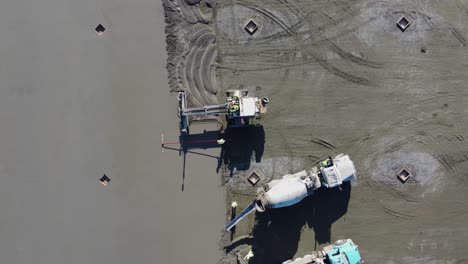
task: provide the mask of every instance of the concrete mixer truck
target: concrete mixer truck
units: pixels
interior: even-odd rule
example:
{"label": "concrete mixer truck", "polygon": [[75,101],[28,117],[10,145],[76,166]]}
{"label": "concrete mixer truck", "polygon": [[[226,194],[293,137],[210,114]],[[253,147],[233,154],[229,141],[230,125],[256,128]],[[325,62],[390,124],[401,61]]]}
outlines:
{"label": "concrete mixer truck", "polygon": [[330,188],[339,187],[344,182],[355,180],[356,176],[356,172],[354,164],[348,155],[340,154],[333,158],[329,157],[328,159],[321,162],[319,168],[315,167],[309,172],[303,171],[293,174],[284,175],[281,179],[274,180],[257,190],[257,198],[225,227],[228,231],[246,216],[255,210],[262,212],[266,210],[290,206],[301,201],[306,197],[312,195],[314,191],[322,187]]}

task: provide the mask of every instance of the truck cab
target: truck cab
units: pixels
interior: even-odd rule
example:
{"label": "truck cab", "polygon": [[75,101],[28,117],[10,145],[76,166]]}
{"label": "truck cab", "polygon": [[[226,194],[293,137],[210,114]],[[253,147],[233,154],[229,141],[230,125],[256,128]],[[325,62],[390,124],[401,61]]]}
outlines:
{"label": "truck cab", "polygon": [[329,164],[327,165],[322,165],[320,168],[321,182],[328,188],[333,188],[339,186],[344,182],[350,181],[356,179],[356,170],[354,164],[348,155],[340,154],[333,159],[328,161],[322,162],[324,164]]}

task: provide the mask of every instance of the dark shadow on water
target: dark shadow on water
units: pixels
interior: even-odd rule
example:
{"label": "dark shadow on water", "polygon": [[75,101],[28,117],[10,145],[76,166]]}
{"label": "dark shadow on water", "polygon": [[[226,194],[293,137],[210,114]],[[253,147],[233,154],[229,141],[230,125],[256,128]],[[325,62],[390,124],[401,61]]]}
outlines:
{"label": "dark shadow on water", "polygon": [[[218,159],[218,165],[216,169],[217,173],[222,165],[226,163],[232,175],[234,170],[249,170],[253,154],[256,162],[260,162],[264,151],[265,133],[262,125],[253,125],[244,127],[226,129],[224,133],[217,131],[207,131],[197,134],[182,134],[179,136],[180,148],[175,148],[165,144],[161,148],[179,151],[179,155],[183,155],[183,162],[182,183],[181,188],[184,192],[186,154],[195,154]],[[219,157],[194,151],[192,149],[210,149],[213,148],[221,148],[221,153]],[[222,138],[226,143],[220,144],[216,141]]]}
{"label": "dark shadow on water", "polygon": [[[218,148],[221,146],[215,141],[219,139],[219,131],[204,131],[203,133],[186,135],[182,134],[180,135],[179,140],[181,143],[181,153],[183,156],[183,167],[182,180],[181,191],[184,191],[185,186],[186,164],[186,159],[187,153],[195,153],[200,155],[201,153],[191,151],[191,149],[201,149]],[[205,154],[204,156],[209,156]]]}
{"label": "dark shadow on water", "polygon": [[256,213],[256,223],[252,232],[255,243],[253,244],[255,255],[250,263],[281,263],[289,259],[293,258],[297,251],[302,231],[306,228],[314,229],[316,245],[310,245],[310,251],[319,249],[318,244],[327,244],[331,242],[331,228],[333,223],[343,216],[347,212],[351,191],[351,184],[348,182],[342,185],[342,191],[338,188],[328,189],[325,188],[317,190],[312,196],[293,206],[277,209],[272,209],[263,213]]}
{"label": "dark shadow on water", "polygon": [[206,149],[217,148],[222,147],[215,141],[219,139],[220,133],[219,131],[204,131],[203,133],[195,134],[190,134],[188,135],[182,134],[179,136],[179,140],[181,143],[181,147],[182,151],[187,152],[193,149]]}
{"label": "dark shadow on water", "polygon": [[[182,178],[181,191],[184,191],[185,187],[186,165],[186,158],[187,154],[194,154],[217,159],[219,162],[220,158],[215,156],[199,152],[193,151],[191,149],[200,149],[221,148],[217,141],[220,137],[220,131],[204,131],[203,133],[195,134],[181,134],[179,137],[180,148],[171,147],[163,144],[162,147],[164,149],[179,151],[179,155],[183,155],[182,170]],[[173,142],[169,144],[174,144]]]}
{"label": "dark shadow on water", "polygon": [[265,134],[263,126],[259,125],[251,125],[246,127],[230,128],[226,129],[223,138],[227,141],[223,145],[217,170],[218,171],[222,164],[226,164],[228,167],[231,173],[235,170],[249,170],[253,157],[256,163],[260,162],[264,152]]}

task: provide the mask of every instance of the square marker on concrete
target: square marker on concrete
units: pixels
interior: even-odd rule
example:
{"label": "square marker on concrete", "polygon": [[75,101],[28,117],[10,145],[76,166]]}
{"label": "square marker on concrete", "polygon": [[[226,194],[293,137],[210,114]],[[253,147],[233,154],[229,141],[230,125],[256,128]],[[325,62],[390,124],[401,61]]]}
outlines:
{"label": "square marker on concrete", "polygon": [[96,33],[100,36],[103,34],[106,29],[105,28],[105,27],[100,24],[95,28]]}
{"label": "square marker on concrete", "polygon": [[109,183],[111,179],[106,175],[104,173],[103,177],[102,177],[98,180],[105,186],[107,186]]}
{"label": "square marker on concrete", "polygon": [[260,177],[255,171],[253,172],[252,172],[248,178],[248,181],[253,185],[251,186],[255,186],[258,182],[259,180],[260,182]]}
{"label": "square marker on concrete", "polygon": [[251,20],[246,24],[245,29],[250,35],[253,35],[256,31],[258,28],[257,24]]}
{"label": "square marker on concrete", "polygon": [[409,27],[410,23],[403,15],[397,23],[398,28],[399,27],[402,32],[403,32]]}
{"label": "square marker on concrete", "polygon": [[403,183],[405,183],[411,176],[410,172],[406,169],[404,168],[403,167],[397,175],[398,179]]}

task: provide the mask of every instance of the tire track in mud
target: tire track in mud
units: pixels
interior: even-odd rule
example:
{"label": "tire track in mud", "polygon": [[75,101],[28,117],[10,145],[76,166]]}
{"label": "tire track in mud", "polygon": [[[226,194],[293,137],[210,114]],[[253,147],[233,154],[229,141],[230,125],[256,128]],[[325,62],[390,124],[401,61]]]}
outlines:
{"label": "tire track in mud", "polygon": [[[357,9],[353,8],[349,5],[349,1],[340,1],[346,6],[341,9],[347,14],[345,15],[341,15],[339,19],[332,21],[321,26],[317,26],[313,29],[297,32],[299,35],[303,35],[311,33],[316,33],[316,31],[325,31],[333,27],[337,26],[341,23],[344,24],[348,19],[353,17],[353,12],[357,11]],[[257,38],[260,42],[265,41],[270,41],[278,39],[289,36],[289,33],[279,32],[275,34],[261,38]],[[305,19],[303,19],[290,26],[293,28],[299,28],[304,26]],[[306,19],[307,18],[314,14],[318,13],[318,11],[314,9],[305,15]],[[282,3],[277,6],[284,7],[289,5],[288,1],[286,4]],[[351,29],[347,32],[350,32],[355,29]],[[318,5],[314,4],[314,7]],[[327,5],[329,4],[331,3],[327,3]],[[323,11],[320,12],[324,13]],[[341,35],[343,34],[338,34]]]}
{"label": "tire track in mud", "polygon": [[[422,145],[429,144],[429,141],[443,144],[440,139],[445,139],[450,142],[448,147],[456,150],[454,155],[437,153],[437,147],[424,147],[435,157],[448,173],[457,173],[456,167],[457,159],[466,148],[458,143],[464,141],[464,137],[454,132],[452,122],[442,124],[438,123],[430,124],[428,131],[420,135],[425,137],[419,139],[415,137],[410,138],[397,143],[390,148],[398,149],[408,141],[418,140]],[[375,181],[371,177],[370,180],[362,182],[363,187],[370,190],[362,193],[357,193],[358,199],[362,202],[371,205],[376,204],[364,194],[381,190],[397,198],[406,200],[408,202],[419,203],[420,200],[404,193],[400,191],[393,185]],[[402,109],[391,116],[392,120],[386,122],[389,126],[398,125],[399,122],[409,117],[409,116],[415,112],[405,113],[410,108],[421,113],[428,111],[423,108],[432,103],[436,104],[448,96],[437,96],[437,98],[429,98],[426,103],[419,106],[414,106],[402,105]],[[405,213],[410,211],[405,205],[404,210],[394,210],[390,207],[382,205],[382,208],[386,213],[398,218],[409,220],[416,218],[419,214],[414,215]],[[389,134],[391,127],[387,127],[380,134],[378,130],[373,130],[371,134],[361,138],[361,143],[368,141],[373,142],[383,135]],[[448,101],[461,102],[466,101],[467,94],[463,93],[464,90],[458,90],[456,94],[448,95],[452,99]],[[407,126],[427,127],[427,119],[419,120],[411,117],[412,121]],[[371,149],[367,149],[368,156],[375,155],[378,153],[376,148]],[[466,150],[462,161],[467,160]],[[383,152],[391,152],[393,149],[387,149]],[[440,93],[433,91],[432,95],[436,95]],[[361,150],[366,147],[355,147]],[[371,169],[369,169],[364,173],[369,173]],[[460,116],[458,121],[463,121]],[[401,102],[398,99],[393,102]],[[418,122],[423,125],[418,126]],[[378,129],[383,129],[380,125]],[[358,152],[364,153],[363,150]],[[457,123],[455,120],[453,123]]]}
{"label": "tire track in mud", "polygon": [[461,0],[457,0],[457,4],[459,8],[463,9],[464,12],[467,17],[468,15],[468,8],[463,4]]}
{"label": "tire track in mud", "polygon": [[[334,43],[327,37],[324,37],[324,42],[328,44],[332,51],[333,51],[337,54],[344,59],[356,64],[373,68],[382,68],[383,63],[374,62],[354,55],[344,50]],[[310,21],[307,15],[302,14],[302,11],[295,5],[296,10],[292,10],[291,6],[294,6],[289,0],[276,0],[283,3],[288,6],[291,11],[295,13],[299,16],[303,16],[301,21],[307,20],[309,26],[314,28],[314,22]],[[333,24],[335,22],[332,17],[327,15],[330,24]],[[320,32],[319,30],[314,33]],[[324,34],[319,34],[322,35]]]}
{"label": "tire track in mud", "polygon": [[[352,149],[357,150],[357,151],[361,157],[370,156],[374,156],[380,153],[385,153],[385,151],[379,150],[372,151],[368,146],[370,141],[377,135],[387,135],[392,130],[391,126],[401,123],[404,119],[408,120],[404,122],[407,126],[423,122],[414,118],[407,119],[408,115],[415,114],[411,110],[416,110],[429,104],[438,102],[445,99],[445,102],[453,102],[464,101],[468,94],[451,94],[453,95],[440,96],[428,99],[415,104],[411,107],[403,106],[401,110],[396,113],[383,124],[369,134],[369,135],[358,141]],[[464,157],[457,161],[452,155],[436,153],[434,149],[427,147],[428,143],[436,144],[441,143],[441,139],[439,136],[457,138],[457,135],[452,133],[447,136],[448,131],[445,126],[442,127],[438,124],[434,124],[426,131],[418,134],[420,136],[424,136],[425,140],[418,139],[414,140],[422,145],[427,151],[431,155],[438,160],[444,171],[446,171],[448,175],[458,175],[457,172],[456,164],[467,160],[468,154],[466,150],[466,143],[459,144],[463,141],[453,142],[449,141],[451,148],[455,154]],[[395,150],[405,143],[401,141],[396,143]],[[463,178],[458,178],[458,181],[464,182],[467,180]],[[438,133],[438,137],[433,135],[434,131]],[[368,149],[367,153],[362,152],[363,149]],[[415,136],[412,138],[408,138],[405,140],[412,140]],[[420,114],[425,111],[419,110]]]}
{"label": "tire track in mud", "polygon": [[[430,154],[432,156],[436,159],[447,173],[453,173],[453,174],[457,173],[457,170],[452,158],[449,155],[445,154],[439,154],[435,152],[434,151],[434,150],[427,147],[428,141],[417,140],[417,142],[421,144]],[[439,143],[440,139],[434,136],[432,132],[425,134],[425,139],[431,140],[431,143]],[[432,127],[432,131],[435,131],[440,133],[444,133],[446,131],[441,131],[436,128],[437,127]]]}
{"label": "tire track in mud", "polygon": [[[393,184],[379,181],[376,180],[370,177],[363,180],[361,178],[360,183],[365,185],[367,189],[368,187],[369,192],[374,192],[376,191],[381,193],[385,193],[392,196],[397,199],[400,199],[408,203],[416,203],[420,202],[420,199],[412,194],[405,193],[397,189]],[[376,203],[376,201],[370,198],[364,193],[358,195],[364,195],[364,197],[359,197],[360,200],[365,201],[374,206],[377,206],[376,208],[380,208],[376,205],[382,206],[381,203]],[[361,170],[359,174],[369,174],[372,173],[368,170]]]}
{"label": "tire track in mud", "polygon": [[334,43],[330,41],[328,41],[331,48],[337,54],[344,59],[356,64],[372,68],[379,69],[383,68],[383,63],[371,61],[354,55],[350,53],[345,51]]}
{"label": "tire track in mud", "polygon": [[[412,220],[418,217],[417,215],[411,214],[406,212],[412,212],[411,208],[418,205],[422,201],[418,198],[406,193],[400,191],[390,184],[382,182],[378,182],[373,179],[369,181],[360,182],[361,186],[364,185],[365,191],[358,192],[355,194],[358,201],[359,207],[371,207],[377,210],[381,210],[385,213],[397,218],[401,218],[407,220]],[[377,192],[381,194],[386,194],[403,201],[410,206],[405,209],[392,209],[390,206],[386,205],[381,201],[376,201],[372,195],[368,195],[368,193],[372,193]]]}
{"label": "tire track in mud", "polygon": [[[415,139],[422,144],[433,157],[435,157],[448,173],[456,174],[458,172],[455,168],[456,163],[454,160],[454,158],[446,154],[442,154],[434,153],[433,149],[426,147],[427,140],[430,140],[435,143],[440,143],[440,138],[432,135],[432,133],[427,133],[423,131],[418,133],[414,138],[418,136],[427,136],[426,141]],[[383,182],[378,182],[370,177],[370,181],[366,181],[368,186],[374,190],[380,189],[396,198],[402,199],[408,202],[419,202],[419,199],[413,197],[398,190],[391,184]],[[447,133],[446,129],[436,126],[436,129],[427,129],[430,131],[435,131],[439,132],[439,135],[443,135]],[[460,135],[453,135],[453,140],[460,142],[464,140],[464,137]],[[458,149],[458,153],[462,152],[467,148],[460,149],[459,145],[454,145]],[[414,140],[411,138],[397,144],[402,146],[405,142]],[[366,201],[372,204],[372,202],[364,197],[360,197],[360,200]],[[468,157],[466,150],[462,161],[466,161]],[[370,135],[363,139],[372,139],[373,135]],[[368,155],[376,155],[376,152],[372,152]],[[458,180],[464,182],[467,180],[462,178]]]}
{"label": "tire track in mud", "polygon": [[258,12],[265,16],[269,18],[282,28],[292,37],[298,42],[302,49],[316,60],[320,66],[329,72],[353,83],[362,85],[371,86],[372,85],[368,79],[361,77],[356,76],[345,72],[331,65],[325,60],[319,57],[318,55],[306,48],[303,42],[296,32],[292,29],[283,21],[275,15],[269,11],[256,5],[250,5],[243,1],[239,1],[238,4]]}
{"label": "tire track in mud", "polygon": [[336,147],[332,144],[324,140],[318,138],[315,138],[311,139],[311,142],[326,148],[329,149],[336,149]]}
{"label": "tire track in mud", "polygon": [[225,66],[220,65],[216,68],[231,70],[232,70],[240,72],[245,72],[260,71],[264,71],[289,68],[311,64],[315,61],[309,61],[311,62],[307,62],[292,64],[284,65],[268,67],[258,68],[252,68],[246,69],[240,68],[236,68]]}
{"label": "tire track in mud", "polygon": [[390,126],[393,125],[405,117],[403,114],[414,109],[416,109],[426,105],[432,103],[446,99],[451,99],[447,102],[462,100],[464,100],[459,97],[468,97],[468,93],[463,93],[459,94],[454,94],[439,96],[419,101],[419,102],[412,104],[412,106],[406,106],[402,105],[402,109],[394,114],[389,118],[381,125],[373,131],[373,133],[362,140],[366,141],[372,137],[372,136],[378,132],[383,132],[389,129]]}
{"label": "tire track in mud", "polygon": [[466,39],[461,35],[457,29],[452,26],[449,26],[448,28],[452,35],[465,47],[468,45]]}
{"label": "tire track in mud", "polygon": [[[304,34],[313,32],[318,31],[324,31],[328,29],[336,26],[340,23],[344,22],[348,19],[353,17],[353,12],[355,12],[357,8],[352,8],[348,1],[339,1],[345,6],[341,8],[345,13],[345,15],[341,15],[340,18],[330,23],[325,23],[324,25],[318,26],[312,30],[298,31],[298,34]],[[258,38],[255,40],[261,43],[267,41],[271,41],[285,37],[289,37],[288,33],[280,32],[267,36]],[[304,26],[305,19],[302,19],[290,26],[290,27],[295,28],[300,28]],[[307,17],[311,17],[310,16],[319,12],[315,8],[303,16]],[[276,6],[282,7],[286,6],[290,3],[283,3]],[[314,7],[318,6],[314,2]],[[336,2],[333,5],[338,6]],[[328,5],[332,3],[327,3]]]}
{"label": "tire track in mud", "polygon": [[[281,129],[278,131],[281,139],[282,145],[282,147],[286,150],[287,154],[287,155],[291,160],[291,161],[295,159],[295,155],[290,146],[290,145],[287,140],[283,133],[283,129]],[[294,173],[295,170],[293,166],[292,162],[289,162],[289,167],[288,169],[289,173]]]}
{"label": "tire track in mud", "polygon": [[411,220],[417,216],[413,215],[402,213],[397,210],[392,209],[386,206],[382,206],[387,214],[388,214],[397,218],[402,218],[407,220]]}
{"label": "tire track in mud", "polygon": [[[396,64],[402,64],[421,69],[421,72],[428,74],[430,73],[431,77],[435,79],[442,80],[452,80],[458,76],[462,76],[466,73],[462,70],[457,72],[452,69],[443,68],[434,66],[435,63],[438,62],[438,59],[426,59],[428,58],[420,59],[410,59],[403,57],[395,56],[387,59],[387,63]],[[465,91],[465,87],[457,83],[453,83],[452,86],[458,93],[462,93]],[[390,78],[396,79],[398,78],[400,82],[408,82],[410,81],[397,76],[393,76]],[[421,83],[418,87],[426,90],[429,88],[422,82],[418,82]],[[438,92],[431,90],[433,96],[436,96],[442,93],[448,93],[446,92]],[[415,81],[411,79],[411,84],[414,85]]]}
{"label": "tire track in mud", "polygon": [[[336,53],[342,58],[353,63],[364,66],[374,68],[382,68],[382,63],[370,61],[361,57],[358,57],[342,49],[335,44],[331,42],[332,37],[325,37],[315,42],[325,42]],[[292,28],[300,24],[302,25],[308,18],[310,14],[316,12],[311,12],[303,15],[303,19],[291,26],[287,26],[286,33],[281,32],[276,34],[281,34],[285,37],[290,36],[295,36],[291,32]],[[327,28],[321,27],[316,27],[308,31],[295,32],[296,35],[300,35],[308,33],[315,33],[320,32]],[[345,20],[347,18],[341,18],[337,20],[332,20],[327,23],[326,24],[329,28],[340,23],[340,22]],[[334,72],[343,78],[347,78],[356,79],[352,75]],[[261,13],[266,17],[276,22],[279,18],[275,16],[275,17],[265,13]],[[288,1],[284,1],[282,4],[283,7],[292,5]],[[302,48],[310,52],[306,46],[311,45],[304,42]],[[249,4],[245,3],[240,4],[245,7],[250,8]],[[352,19],[353,15],[352,12],[346,12]],[[291,12],[296,13],[300,13],[300,11],[294,11],[289,8]],[[313,23],[309,21],[308,22],[310,26],[314,27]],[[347,32],[351,32],[357,28],[354,27]],[[254,41],[258,45],[262,43],[261,41]],[[313,34],[313,38],[317,38],[317,34]],[[344,32],[336,35],[338,36],[342,36]],[[329,61],[325,59],[321,59],[321,61]],[[271,40],[269,35],[266,39]],[[285,29],[286,24],[281,27]],[[320,60],[315,57],[315,61]],[[323,36],[323,34],[318,34]],[[307,40],[311,38],[305,39]]]}

